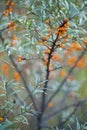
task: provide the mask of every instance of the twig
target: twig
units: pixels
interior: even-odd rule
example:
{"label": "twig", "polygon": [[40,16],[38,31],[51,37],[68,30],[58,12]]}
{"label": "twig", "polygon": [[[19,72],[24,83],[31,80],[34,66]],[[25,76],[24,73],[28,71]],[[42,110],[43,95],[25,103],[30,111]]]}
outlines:
{"label": "twig", "polygon": [[77,106],[79,102],[79,106],[80,106],[85,103],[87,102],[87,99],[80,101],[76,103],[73,103],[69,105],[65,106],[62,108],[55,110],[48,115],[47,115],[42,118],[44,122],[45,121],[46,121],[50,118],[54,116],[58,113],[65,110],[69,109],[69,108]]}
{"label": "twig", "polygon": [[77,110],[77,108],[78,108],[80,104],[78,103],[74,109],[71,113],[67,118],[65,118],[67,119],[59,124],[58,125],[59,129],[60,128],[72,117]]}
{"label": "twig", "polygon": [[[81,101],[79,101],[76,103],[71,104],[66,106],[59,110],[57,111],[60,112],[64,110],[66,110],[72,107],[76,107],[74,109],[66,119],[66,120],[62,122],[59,124],[58,124],[58,128],[61,128],[73,115],[77,110],[78,108],[79,107],[83,104],[87,102],[87,99]],[[50,127],[46,125],[44,125],[44,122],[48,120],[46,118],[48,117],[44,118],[43,117],[43,121],[41,125],[42,128],[50,128],[52,127]],[[52,128],[55,129],[57,126],[53,126]],[[52,117],[54,116],[53,114]]]}
{"label": "twig", "polygon": [[[19,69],[13,58],[13,57],[10,53],[9,57],[13,65],[19,74],[24,85],[24,86],[29,94],[30,97],[36,110],[37,110],[36,104],[33,96],[31,92],[32,91],[30,91],[24,76],[23,74]],[[2,42],[3,46],[4,44],[4,37],[3,39],[1,32],[0,34],[0,38]],[[8,54],[8,49],[7,52]]]}
{"label": "twig", "polygon": [[60,69],[63,69],[64,67],[65,66],[60,66],[55,68],[54,68],[49,71],[53,71],[58,70]]}

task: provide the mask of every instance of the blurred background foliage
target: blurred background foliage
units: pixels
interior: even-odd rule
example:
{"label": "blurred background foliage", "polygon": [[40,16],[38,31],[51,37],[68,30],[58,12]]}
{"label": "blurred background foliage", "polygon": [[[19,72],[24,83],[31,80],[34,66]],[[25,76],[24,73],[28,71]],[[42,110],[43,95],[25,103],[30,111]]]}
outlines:
{"label": "blurred background foliage", "polygon": [[[57,57],[57,61],[51,61],[54,68],[60,68],[55,71],[50,72],[48,87],[48,98],[52,95],[54,91],[56,91],[57,87],[62,81],[71,66],[67,62],[72,56],[76,56],[80,55],[81,51],[75,50],[70,52],[69,55],[65,55],[68,51],[66,53],[66,49],[71,46],[71,42],[75,43],[80,45],[83,49],[87,47],[87,0],[28,0],[13,0],[15,6],[12,12],[10,12],[8,16],[1,16],[6,9],[6,0],[0,1],[0,31],[3,35],[5,43],[3,47],[0,40],[0,100],[0,116],[4,115],[11,110],[12,116],[8,117],[5,121],[0,124],[1,130],[8,129],[31,129],[36,130],[36,120],[34,116],[33,118],[32,112],[34,110],[31,102],[19,76],[16,72],[14,67],[11,63],[8,57],[11,52],[18,66],[24,75],[28,83],[30,89],[36,99],[37,105],[41,104],[40,103],[40,96],[43,91],[43,87],[45,80],[46,70],[45,72],[46,66],[44,62],[44,53],[43,53],[47,46],[50,47],[52,42],[51,41],[56,38],[55,30],[63,21],[66,17],[68,19],[70,24],[67,30],[67,34],[71,37],[65,41],[64,40],[60,41],[65,47],[65,51],[62,47],[58,48],[57,53],[61,58]],[[50,113],[53,109],[59,107],[61,111],[61,109],[68,104],[73,103],[82,99],[87,99],[87,54],[85,54],[84,59],[84,66],[82,63],[75,69],[61,89],[60,93],[56,95],[51,104],[48,105],[48,108],[45,114]],[[87,130],[85,123],[87,120],[87,107],[86,103],[79,107],[78,109],[65,126],[65,130],[71,129],[72,130]],[[73,109],[71,108],[60,112],[51,118],[44,124],[48,124],[52,129],[59,130],[53,127],[65,119],[70,113]],[[12,20],[14,23],[14,27],[10,31],[6,28],[3,32],[1,31],[8,26],[8,25]],[[43,40],[42,37],[49,38],[44,40]],[[21,58],[27,59],[22,61]],[[15,101],[17,105],[13,105]],[[7,55],[6,51],[9,50]],[[44,44],[43,41],[47,41]],[[16,25],[16,30],[14,29]],[[12,37],[15,36],[15,38]]]}

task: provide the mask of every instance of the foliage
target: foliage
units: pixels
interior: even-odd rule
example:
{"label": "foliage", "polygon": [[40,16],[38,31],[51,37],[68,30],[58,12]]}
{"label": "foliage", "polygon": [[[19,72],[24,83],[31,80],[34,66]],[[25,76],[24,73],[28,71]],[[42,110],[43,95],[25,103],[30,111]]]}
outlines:
{"label": "foliage", "polygon": [[83,96],[79,94],[79,93],[83,86],[86,86],[86,75],[81,75],[81,73],[87,72],[87,57],[86,53],[87,49],[87,37],[86,39],[87,31],[87,0],[41,0],[20,0],[22,1],[14,0],[7,0],[1,2],[0,25],[0,61],[1,65],[0,74],[0,127],[2,130],[13,129],[22,129],[45,130],[43,129],[64,130],[72,129],[81,130],[86,129],[86,124],[87,119],[85,115],[87,114],[86,110],[87,106],[86,101],[87,101],[86,96],[82,99]]}

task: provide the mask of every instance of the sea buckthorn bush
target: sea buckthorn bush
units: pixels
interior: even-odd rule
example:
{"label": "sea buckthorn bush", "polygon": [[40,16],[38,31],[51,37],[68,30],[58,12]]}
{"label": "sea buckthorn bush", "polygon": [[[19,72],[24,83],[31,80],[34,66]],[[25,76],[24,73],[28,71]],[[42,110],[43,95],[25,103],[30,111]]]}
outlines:
{"label": "sea buckthorn bush", "polygon": [[0,129],[3,130],[64,130],[81,130],[87,130],[87,88],[87,53],[86,55],[87,49],[87,0],[41,0],[4,0],[0,2],[0,67]]}

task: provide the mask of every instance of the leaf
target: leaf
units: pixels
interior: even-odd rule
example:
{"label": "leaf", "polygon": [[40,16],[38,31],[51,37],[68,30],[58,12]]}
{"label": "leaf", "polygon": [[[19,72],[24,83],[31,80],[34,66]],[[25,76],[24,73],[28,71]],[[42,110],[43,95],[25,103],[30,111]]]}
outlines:
{"label": "leaf", "polygon": [[36,89],[34,89],[36,90],[32,92],[35,94],[43,93],[43,90],[42,90],[38,88]]}
{"label": "leaf", "polygon": [[8,95],[11,96],[20,92],[22,91],[20,90],[15,90],[10,94]]}
{"label": "leaf", "polygon": [[13,106],[13,104],[11,102],[7,101],[5,101],[5,104],[1,107],[4,109],[10,110]]}
{"label": "leaf", "polygon": [[28,125],[29,124],[27,118],[25,116],[21,115],[17,117],[14,119],[18,122],[21,122]]}
{"label": "leaf", "polygon": [[79,14],[79,11],[75,5],[71,2],[70,1],[69,10],[70,16],[73,17]]}
{"label": "leaf", "polygon": [[20,115],[21,114],[26,112],[26,107],[22,106],[21,106],[19,110],[20,111]]}
{"label": "leaf", "polygon": [[12,80],[8,82],[7,85],[8,89],[12,88],[19,85],[20,84],[13,81],[15,80]]}
{"label": "leaf", "polygon": [[10,127],[13,123],[13,122],[7,119],[6,120],[6,121],[1,124],[0,125],[0,130],[4,130],[8,128],[6,127]]}
{"label": "leaf", "polygon": [[87,122],[85,122],[83,126],[82,124],[82,128],[85,130],[87,130]]}
{"label": "leaf", "polygon": [[5,96],[5,94],[0,94],[0,97]]}
{"label": "leaf", "polygon": [[28,105],[26,109],[29,110],[30,110],[33,104],[34,103],[30,103],[30,105]]}
{"label": "leaf", "polygon": [[77,125],[76,123],[77,127],[77,130],[80,130],[80,124],[77,118],[76,121]]}

